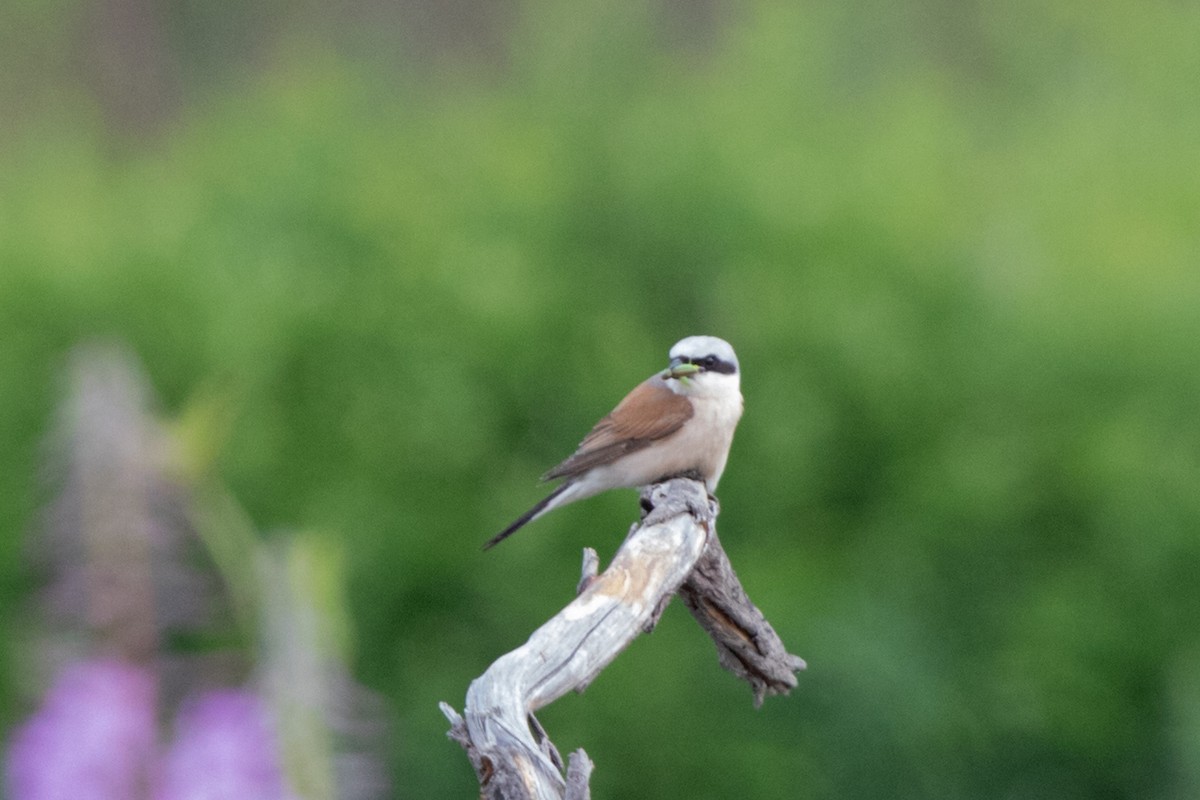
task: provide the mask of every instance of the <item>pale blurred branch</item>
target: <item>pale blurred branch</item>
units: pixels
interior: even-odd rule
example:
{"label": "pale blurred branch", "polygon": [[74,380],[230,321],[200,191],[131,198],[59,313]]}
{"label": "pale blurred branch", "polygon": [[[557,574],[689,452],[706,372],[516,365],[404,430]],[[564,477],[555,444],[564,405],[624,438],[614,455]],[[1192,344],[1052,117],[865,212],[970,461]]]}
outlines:
{"label": "pale blurred branch", "polygon": [[[381,753],[385,730],[381,700],[354,681],[348,668],[353,628],[343,595],[344,565],[339,543],[316,535],[263,538],[246,513],[210,469],[217,452],[211,403],[170,428],[153,415],[151,387],[133,351],[119,343],[90,343],[72,352],[66,400],[51,441],[50,480],[55,491],[39,546],[49,585],[44,595],[70,651],[51,655],[44,701],[10,738],[3,767],[12,800],[62,796],[61,786],[113,789],[89,795],[120,800],[146,795],[140,788],[156,783],[155,797],[165,800],[209,794],[265,800],[373,800],[390,794]],[[226,594],[233,595],[245,640],[225,647],[228,623],[221,611]],[[160,741],[159,723],[173,720],[171,739]]]}
{"label": "pale blurred branch", "polygon": [[76,347],[70,357],[65,400],[50,439],[48,477],[54,495],[47,512],[43,535],[33,543],[48,577],[45,598],[52,617],[72,633],[86,632],[86,638],[100,644],[107,652],[141,664],[153,661],[167,632],[205,628],[219,599],[210,576],[192,566],[189,549],[192,532],[187,516],[188,492],[171,472],[169,438],[152,413],[153,393],[137,358],[129,348],[119,342],[91,342]]}

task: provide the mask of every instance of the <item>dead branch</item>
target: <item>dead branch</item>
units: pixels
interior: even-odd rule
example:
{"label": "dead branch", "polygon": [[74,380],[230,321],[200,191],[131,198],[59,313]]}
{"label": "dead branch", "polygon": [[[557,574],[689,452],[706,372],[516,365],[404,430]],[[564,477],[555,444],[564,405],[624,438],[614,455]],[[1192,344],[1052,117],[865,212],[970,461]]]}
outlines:
{"label": "dead branch", "polygon": [[705,550],[679,591],[685,605],[717,646],[719,665],[751,684],[757,708],[767,695],[786,694],[797,685],[795,673],[806,668],[804,660],[787,652],[782,642],[762,613],[747,597],[720,543],[714,525]]}
{"label": "dead branch", "polygon": [[589,796],[588,782],[593,765],[582,749],[573,753],[567,768],[533,714],[570,690],[581,691],[640,633],[652,630],[675,591],[681,591],[689,608],[717,645],[720,664],[751,684],[757,706],[767,694],[785,693],[797,684],[793,672],[804,667],[803,660],[788,654],[763,615],[749,602],[715,535],[716,504],[696,480],[678,478],[643,489],[642,504],[647,513],[632,529],[608,568],[599,575],[594,554],[585,553],[578,597],[536,631],[524,645],[498,659],[469,687],[463,717],[446,703],[439,705],[452,726],[448,736],[464,747],[480,781],[485,800],[586,800]]}

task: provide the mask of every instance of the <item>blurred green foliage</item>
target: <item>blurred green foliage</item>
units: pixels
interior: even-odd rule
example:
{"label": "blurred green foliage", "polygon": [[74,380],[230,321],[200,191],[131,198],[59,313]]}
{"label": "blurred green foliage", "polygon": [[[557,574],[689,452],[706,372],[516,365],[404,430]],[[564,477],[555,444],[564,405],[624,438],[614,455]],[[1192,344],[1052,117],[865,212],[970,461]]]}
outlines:
{"label": "blurred green foliage", "polygon": [[[486,556],[478,545],[541,496],[535,483],[630,386],[664,365],[666,349],[685,334],[716,333],[739,349],[747,409],[721,489],[721,535],[750,594],[808,668],[794,694],[752,710],[749,692],[718,669],[710,644],[679,608],[617,660],[585,695],[554,704],[540,717],[559,747],[588,749],[597,797],[811,797],[1182,798],[1200,795],[1200,157],[1200,13],[1193,4],[922,3],[900,5],[818,2],[729,9],[698,44],[637,3],[527,3],[515,11],[500,63],[445,60],[423,71],[359,59],[315,36],[290,38],[261,68],[194,97],[153,135],[116,140],[86,92],[68,90],[5,127],[0,149],[0,566],[7,638],[21,633],[20,603],[30,589],[20,542],[37,520],[39,441],[49,426],[67,348],[83,338],[118,334],[137,348],[170,413],[221,407],[210,436],[221,474],[260,528],[317,530],[343,543],[359,678],[390,701],[397,797],[472,797],[474,780],[435,703],[460,704],[468,682],[571,597],[581,546],[612,550],[636,512],[632,493],[604,496],[550,515]],[[9,722],[29,707],[8,679],[0,711]],[[19,10],[49,42],[62,38],[28,3]],[[23,669],[16,646],[4,654],[9,677]]]}

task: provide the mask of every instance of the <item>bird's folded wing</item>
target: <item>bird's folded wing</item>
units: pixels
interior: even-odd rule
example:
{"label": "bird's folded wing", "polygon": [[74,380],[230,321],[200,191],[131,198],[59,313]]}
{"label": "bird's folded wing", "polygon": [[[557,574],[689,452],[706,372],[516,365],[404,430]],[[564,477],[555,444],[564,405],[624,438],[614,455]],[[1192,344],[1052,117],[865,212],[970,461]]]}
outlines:
{"label": "bird's folded wing", "polygon": [[688,399],[672,391],[661,377],[653,376],[637,386],[610,413],[600,420],[582,441],[574,454],[545,474],[544,480],[576,477],[595,467],[612,463],[624,455],[643,448],[678,431],[693,414],[693,406]]}

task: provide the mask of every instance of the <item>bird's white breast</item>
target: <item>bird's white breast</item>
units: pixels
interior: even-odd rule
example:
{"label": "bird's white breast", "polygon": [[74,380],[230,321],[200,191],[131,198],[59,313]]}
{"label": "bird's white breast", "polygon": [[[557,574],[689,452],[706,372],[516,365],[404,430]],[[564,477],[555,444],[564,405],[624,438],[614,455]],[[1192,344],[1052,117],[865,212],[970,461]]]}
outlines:
{"label": "bird's white breast", "polygon": [[680,440],[677,445],[682,459],[694,462],[694,467],[686,466],[678,471],[695,468],[703,475],[709,492],[714,492],[724,470],[736,426],[742,414],[743,404],[742,398],[740,392],[730,395],[693,397],[694,416],[676,435]]}

